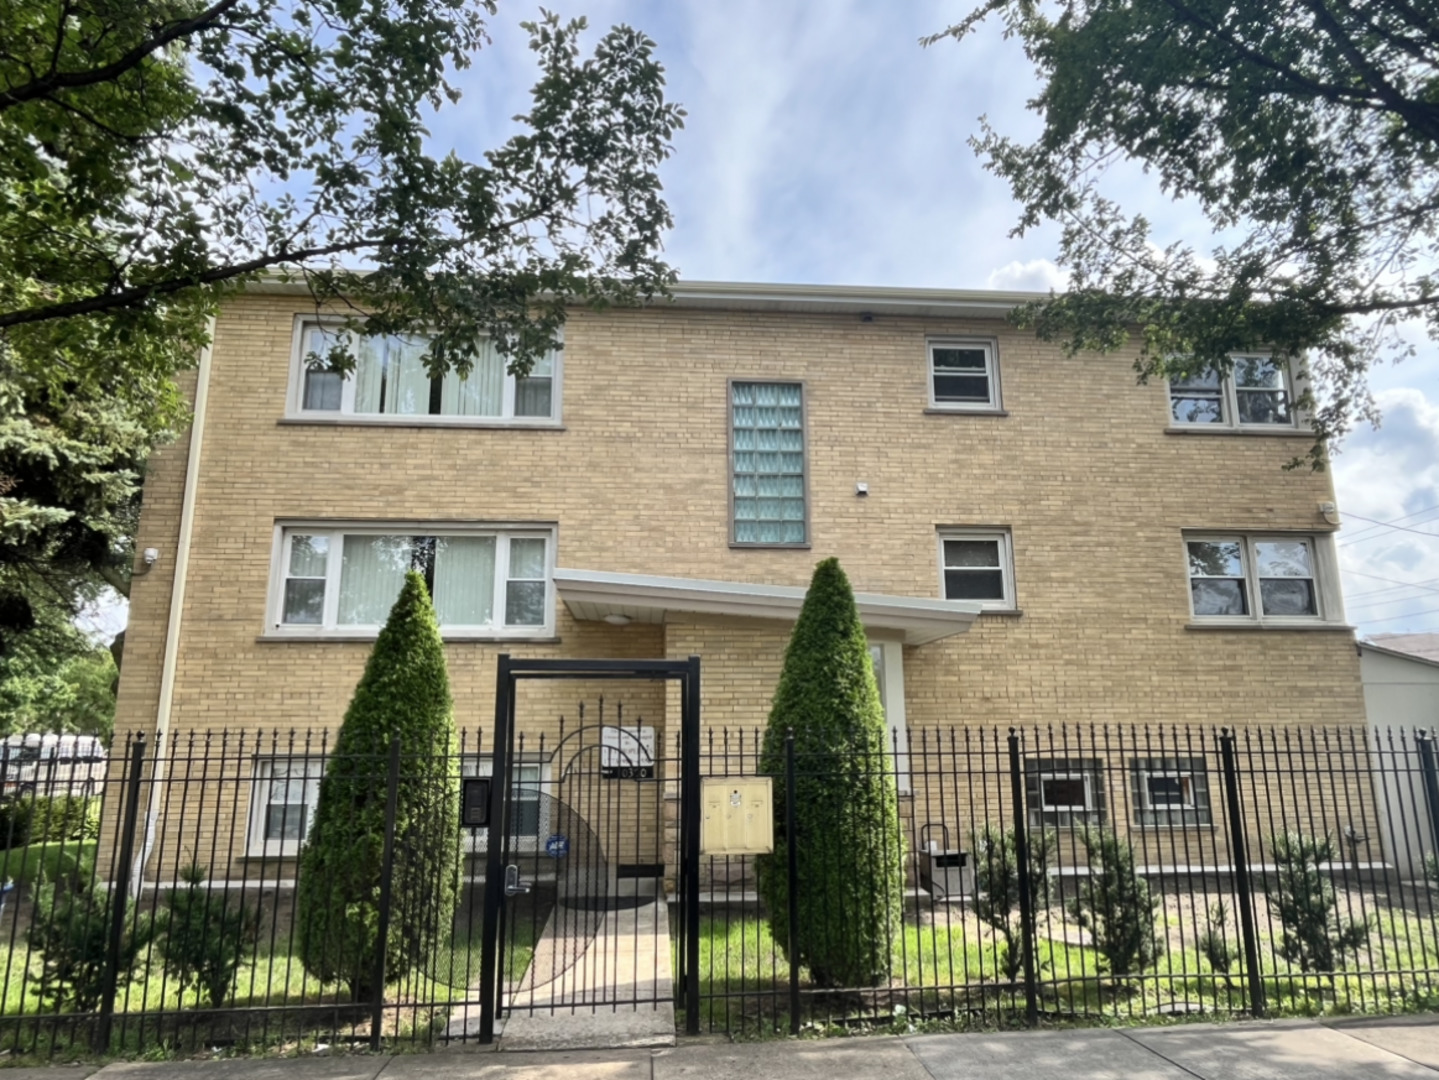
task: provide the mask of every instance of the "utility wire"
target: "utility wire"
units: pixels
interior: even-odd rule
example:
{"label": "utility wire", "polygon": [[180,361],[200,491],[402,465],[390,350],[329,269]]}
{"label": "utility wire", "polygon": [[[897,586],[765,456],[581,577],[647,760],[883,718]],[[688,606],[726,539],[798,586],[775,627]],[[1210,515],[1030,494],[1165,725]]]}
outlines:
{"label": "utility wire", "polygon": [[[1369,518],[1350,512],[1345,512],[1345,516],[1364,521],[1371,522],[1375,525],[1439,539],[1439,533],[1420,530],[1411,527]],[[1343,542],[1338,546],[1346,546],[1384,537],[1381,532],[1371,536],[1364,536],[1356,539]]]}

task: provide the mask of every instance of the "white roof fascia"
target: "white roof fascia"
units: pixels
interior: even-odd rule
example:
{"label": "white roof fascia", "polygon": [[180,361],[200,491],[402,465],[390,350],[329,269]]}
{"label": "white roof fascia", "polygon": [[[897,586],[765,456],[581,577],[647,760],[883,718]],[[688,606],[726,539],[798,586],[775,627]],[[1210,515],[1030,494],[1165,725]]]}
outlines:
{"label": "white roof fascia", "polygon": [[[656,297],[651,306],[807,313],[901,315],[916,317],[1001,318],[1028,301],[1046,299],[1052,294],[1040,292],[809,285],[695,281],[677,283],[671,287],[671,298]],[[309,295],[309,284],[297,273],[283,281],[277,272],[245,286],[245,291],[262,294]]]}
{"label": "white roof fascia", "polygon": [[[799,587],[563,569],[552,572],[557,592],[577,619],[588,621],[604,620],[607,616],[624,616],[634,622],[663,623],[669,613],[706,614],[794,622],[808,590]],[[906,645],[922,645],[967,631],[981,612],[979,603],[860,593],[854,597],[865,628],[900,633]]]}

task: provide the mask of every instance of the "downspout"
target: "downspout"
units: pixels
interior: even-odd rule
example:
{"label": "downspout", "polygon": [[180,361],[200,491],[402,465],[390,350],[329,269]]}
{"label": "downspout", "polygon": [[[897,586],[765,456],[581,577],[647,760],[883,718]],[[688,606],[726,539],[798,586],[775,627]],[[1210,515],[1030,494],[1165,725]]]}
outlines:
{"label": "downspout", "polygon": [[157,823],[162,801],[161,792],[169,735],[190,549],[197,496],[216,319],[212,315],[207,321],[207,343],[200,351],[192,422],[173,577],[172,591],[163,658],[153,749],[154,756],[143,846],[135,862],[131,876],[133,895],[138,898],[143,886],[143,873],[154,848]]}

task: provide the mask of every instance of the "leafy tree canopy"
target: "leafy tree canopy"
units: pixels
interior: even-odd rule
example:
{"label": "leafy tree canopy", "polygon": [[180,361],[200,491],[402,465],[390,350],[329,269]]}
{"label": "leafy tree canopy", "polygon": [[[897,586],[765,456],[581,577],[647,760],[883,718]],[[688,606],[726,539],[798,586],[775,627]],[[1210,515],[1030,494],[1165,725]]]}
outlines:
{"label": "leafy tree canopy", "polygon": [[109,650],[94,643],[72,624],[67,607],[57,603],[40,609],[41,618],[37,625],[21,636],[0,658],[0,735],[39,732],[94,734],[108,739],[113,729],[117,668]]}
{"label": "leafy tree canopy", "polygon": [[[1020,317],[1043,337],[1062,340],[1070,350],[1135,348],[1140,379],[1228,369],[1234,352],[1306,357],[1314,384],[1308,399],[1318,437],[1307,458],[1322,467],[1325,440],[1344,434],[1358,417],[1375,418],[1365,373],[1378,354],[1407,352],[1395,327],[1413,317],[1439,335],[1439,296],[1434,269],[1439,248],[1439,15],[1431,4],[1291,0],[1236,4],[1218,0],[990,0],[964,20],[930,39],[963,38],[983,20],[997,14],[1034,64],[1043,88],[1029,106],[1044,119],[1040,137],[1026,145],[985,125],[972,144],[1023,205],[1017,234],[1050,220],[1061,224],[1060,263],[1071,273],[1071,292],[1026,306]],[[1219,235],[1219,247],[1206,254],[1180,242],[1161,248],[1152,241],[1150,223],[1101,194],[1101,182],[1113,165],[1141,163],[1173,197],[1197,203]]]}
{"label": "leafy tree canopy", "polygon": [[425,125],[436,111],[459,101],[452,79],[483,46],[494,0],[0,0],[0,631],[28,627],[44,588],[7,568],[57,564],[123,578],[145,453],[186,419],[171,376],[193,363],[207,336],[206,320],[225,293],[268,273],[308,283],[317,305],[335,303],[361,331],[397,333],[421,328],[433,335],[429,363],[466,370],[487,335],[521,372],[554,342],[566,302],[623,302],[664,289],[673,276],[657,255],[670,218],[656,171],[684,114],[664,97],[663,72],[645,35],[620,25],[581,56],[582,20],[566,23],[548,13],[527,28],[540,71],[531,106],[510,139],[475,162],[433,148]]}

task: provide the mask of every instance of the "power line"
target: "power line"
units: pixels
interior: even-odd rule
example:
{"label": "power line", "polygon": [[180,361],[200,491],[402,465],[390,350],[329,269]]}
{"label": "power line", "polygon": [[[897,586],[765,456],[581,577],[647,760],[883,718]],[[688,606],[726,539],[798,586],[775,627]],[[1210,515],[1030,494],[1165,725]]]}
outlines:
{"label": "power line", "polygon": [[1403,615],[1393,616],[1376,619],[1361,619],[1359,621],[1367,625],[1369,624],[1393,621],[1404,619],[1416,618],[1426,615],[1439,613],[1439,608],[1434,608],[1423,611],[1411,613]]}
{"label": "power line", "polygon": [[[1365,537],[1364,534],[1374,532],[1377,528],[1386,527],[1439,510],[1439,503],[1398,517],[1387,522],[1379,522],[1362,529],[1349,537],[1346,543],[1352,543],[1361,538],[1370,540],[1374,537]],[[1346,514],[1346,516],[1357,517],[1362,517],[1356,514]],[[1360,520],[1372,520],[1366,518]]]}
{"label": "power line", "polygon": [[[1439,579],[1431,579],[1425,582],[1407,582],[1342,567],[1341,573],[1354,575],[1388,583],[1396,587],[1411,587],[1423,589],[1430,591],[1439,592],[1439,588],[1432,587],[1439,584]],[[1390,588],[1356,595],[1371,595],[1375,592],[1385,592],[1392,591]]]}
{"label": "power line", "polygon": [[[1346,516],[1363,521],[1371,522],[1375,525],[1439,539],[1439,533],[1424,531],[1391,522],[1383,522],[1350,512],[1346,512]],[[1342,543],[1338,546],[1348,546],[1370,540],[1382,538],[1384,534],[1378,533],[1372,536],[1365,536]]]}

